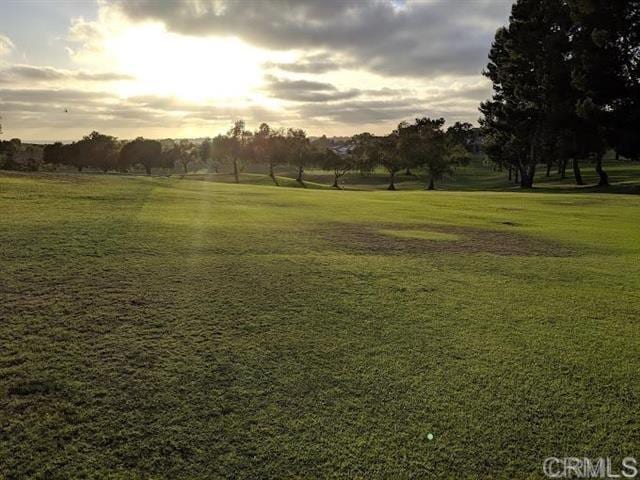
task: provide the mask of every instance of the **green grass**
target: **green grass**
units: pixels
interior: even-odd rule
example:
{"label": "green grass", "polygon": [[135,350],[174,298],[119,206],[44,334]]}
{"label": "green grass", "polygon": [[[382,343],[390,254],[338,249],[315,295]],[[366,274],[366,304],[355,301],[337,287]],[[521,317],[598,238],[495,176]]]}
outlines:
{"label": "green grass", "polygon": [[[341,191],[226,184],[192,179],[104,175],[0,174],[0,478],[121,478],[539,478],[545,456],[637,457],[640,437],[637,415],[640,402],[640,249],[639,196],[625,194],[416,191]],[[418,232],[402,239],[388,232]],[[440,232],[438,239],[423,232]]]}
{"label": "green grass", "polygon": [[[554,167],[549,177],[545,177],[546,169],[544,165],[538,165],[533,191],[541,193],[607,193],[640,194],[640,163],[627,160],[616,161],[610,151],[605,158],[604,167],[610,177],[611,186],[604,188],[597,187],[598,177],[592,163],[583,160],[580,166],[585,186],[576,187],[571,166],[567,168],[565,179],[561,179]],[[492,163],[480,155],[476,155],[467,166],[457,167],[453,175],[437,181],[437,190],[455,191],[502,191],[511,192],[520,190],[519,186],[509,181],[507,170],[499,171],[495,170]],[[287,165],[277,165],[276,174],[279,186],[296,188],[319,189],[330,189],[334,179],[332,172],[315,168],[305,168],[304,186],[295,180],[297,170]],[[353,170],[339,180],[340,187],[347,190],[386,190],[389,184],[389,175],[381,166],[365,176]],[[396,177],[396,187],[400,190],[424,190],[428,181],[426,173],[418,169],[407,175],[405,171],[399,172]],[[266,167],[262,165],[248,164],[240,175],[240,183],[250,185],[272,186],[273,182],[266,172]],[[203,168],[196,167],[196,171],[190,171],[187,175],[190,179],[221,183],[235,183],[235,177],[230,171],[231,166],[226,166],[217,173],[208,172]],[[169,171],[158,169],[153,174],[160,176],[181,178],[185,176],[179,171]],[[76,173],[69,166],[60,166],[59,173]],[[128,175],[135,176],[144,176],[144,170],[137,170]],[[103,174],[100,172],[87,170],[85,174]],[[124,176],[118,173],[108,173],[108,175]],[[50,168],[46,164],[43,169]]]}
{"label": "green grass", "polygon": [[[581,170],[585,186],[576,187],[571,165],[567,169],[565,179],[561,179],[555,167],[550,173],[550,177],[546,177],[546,166],[538,165],[533,191],[544,193],[575,193],[579,192],[636,194],[640,193],[640,163],[625,160],[615,161],[611,153],[605,158],[604,167],[610,177],[610,187],[602,188],[597,187],[598,179],[593,163],[582,161]],[[467,166],[458,167],[453,175],[436,182],[438,190],[457,191],[520,191],[519,186],[508,180],[508,171],[494,171],[493,164],[477,155]],[[357,172],[351,172],[340,179],[341,187],[348,190],[386,190],[389,184],[389,177],[383,168],[378,168],[371,174],[363,176]],[[427,184],[427,177],[425,173],[415,169],[410,176],[403,171],[398,173],[396,180],[396,187],[401,190],[424,190]],[[329,188],[333,183],[333,173],[308,167],[305,172],[305,182],[308,188]],[[241,183],[259,185],[273,185],[272,181],[265,173],[264,166],[249,165],[250,172],[241,174]],[[301,187],[295,180],[296,170],[279,165],[278,176],[280,186]],[[225,183],[234,183],[234,177],[229,173],[210,174],[198,173],[189,175],[196,179]]]}

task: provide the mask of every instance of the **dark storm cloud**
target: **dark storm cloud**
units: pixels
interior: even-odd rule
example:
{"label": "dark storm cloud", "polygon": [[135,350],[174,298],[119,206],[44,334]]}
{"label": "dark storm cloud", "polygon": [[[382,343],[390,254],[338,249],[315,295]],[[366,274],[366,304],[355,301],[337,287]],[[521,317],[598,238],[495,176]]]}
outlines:
{"label": "dark storm cloud", "polygon": [[[438,0],[419,2],[394,2],[390,0],[374,0],[367,2],[360,0],[265,0],[258,2],[211,0],[110,0],[113,4],[133,20],[161,20],[170,30],[189,35],[222,35],[237,36],[250,43],[261,47],[280,50],[302,49],[328,51],[346,56],[358,66],[389,75],[426,76],[479,73],[486,62],[486,56],[496,28],[506,22],[512,0]],[[299,71],[326,71],[333,67],[319,58],[288,67]]]}
{"label": "dark storm cloud", "polygon": [[339,91],[333,84],[321,82],[304,80],[281,79],[273,76],[268,76],[265,91],[271,96],[285,100],[307,102],[323,102],[341,100],[357,97],[361,92],[357,89],[351,89],[344,91]]}

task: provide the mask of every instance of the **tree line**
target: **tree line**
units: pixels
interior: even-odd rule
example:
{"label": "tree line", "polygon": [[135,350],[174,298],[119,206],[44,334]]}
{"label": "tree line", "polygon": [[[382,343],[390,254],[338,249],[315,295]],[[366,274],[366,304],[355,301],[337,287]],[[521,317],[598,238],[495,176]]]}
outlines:
{"label": "tree line", "polygon": [[484,73],[493,83],[493,97],[479,107],[483,115],[481,123],[485,152],[498,166],[507,168],[524,189],[533,186],[537,165],[546,164],[547,176],[554,165],[565,179],[568,165],[572,168],[576,183],[582,186],[581,162],[592,162],[598,175],[600,187],[609,185],[609,177],[603,166],[603,158],[606,151],[613,149],[617,155],[636,160],[640,157],[640,0],[518,0],[513,6],[508,26],[498,29],[490,51],[488,65]]}
{"label": "tree line", "polygon": [[[186,174],[191,166],[199,162],[218,173],[227,167],[236,182],[240,183],[241,173],[247,165],[261,166],[277,186],[279,182],[275,172],[278,167],[295,168],[295,180],[305,186],[305,168],[317,168],[332,172],[334,188],[339,188],[340,179],[353,170],[365,175],[371,173],[377,168],[383,168],[389,175],[389,190],[395,190],[396,175],[402,171],[415,176],[424,175],[427,188],[434,189],[437,181],[448,175],[452,175],[456,166],[467,164],[478,145],[477,132],[470,124],[458,122],[444,130],[445,119],[417,118],[413,123],[403,122],[388,135],[359,134],[338,142],[326,137],[310,138],[301,128],[276,129],[263,122],[256,131],[248,130],[243,120],[235,121],[227,133],[199,142],[184,140],[169,140],[161,141],[139,138],[127,142],[95,131],[78,141],[68,144],[58,142],[44,146],[42,162],[54,166],[63,165],[72,166],[80,172],[87,168],[109,171],[126,172],[143,167],[148,175],[155,169],[179,169]],[[19,146],[17,139],[2,143],[8,151]]]}

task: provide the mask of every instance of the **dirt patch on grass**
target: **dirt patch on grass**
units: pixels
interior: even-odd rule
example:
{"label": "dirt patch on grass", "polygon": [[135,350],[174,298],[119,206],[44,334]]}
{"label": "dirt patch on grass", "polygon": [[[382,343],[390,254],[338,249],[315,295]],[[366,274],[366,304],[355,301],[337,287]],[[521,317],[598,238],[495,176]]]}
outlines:
{"label": "dirt patch on grass", "polygon": [[[350,252],[368,254],[420,254],[443,253],[486,253],[503,256],[531,256],[564,257],[574,256],[579,253],[570,247],[558,242],[538,238],[512,231],[496,230],[489,230],[471,227],[435,225],[408,225],[380,224],[374,225],[352,224],[339,224],[335,223],[320,229],[318,233],[323,239],[340,248]],[[455,239],[446,240],[407,235],[389,235],[390,230],[397,232],[430,232],[455,236]]]}

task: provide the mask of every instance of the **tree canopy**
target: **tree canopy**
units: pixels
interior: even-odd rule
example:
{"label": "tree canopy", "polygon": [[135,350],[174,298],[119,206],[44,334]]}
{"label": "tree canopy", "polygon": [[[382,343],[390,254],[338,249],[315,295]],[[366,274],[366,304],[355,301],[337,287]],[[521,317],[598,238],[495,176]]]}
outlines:
{"label": "tree canopy", "polygon": [[497,163],[517,169],[522,187],[533,186],[536,167],[541,161],[548,164],[548,173],[552,162],[558,163],[562,172],[569,157],[573,162],[577,183],[582,183],[578,160],[593,158],[601,186],[608,186],[608,176],[601,163],[606,148],[614,148],[619,153],[635,159],[638,155],[638,140],[630,132],[637,131],[639,118],[640,52],[638,37],[640,1],[614,2],[606,0],[518,0],[513,6],[508,26],[498,30],[491,48],[485,74],[493,83],[493,97],[481,105],[483,134],[488,155]]}

